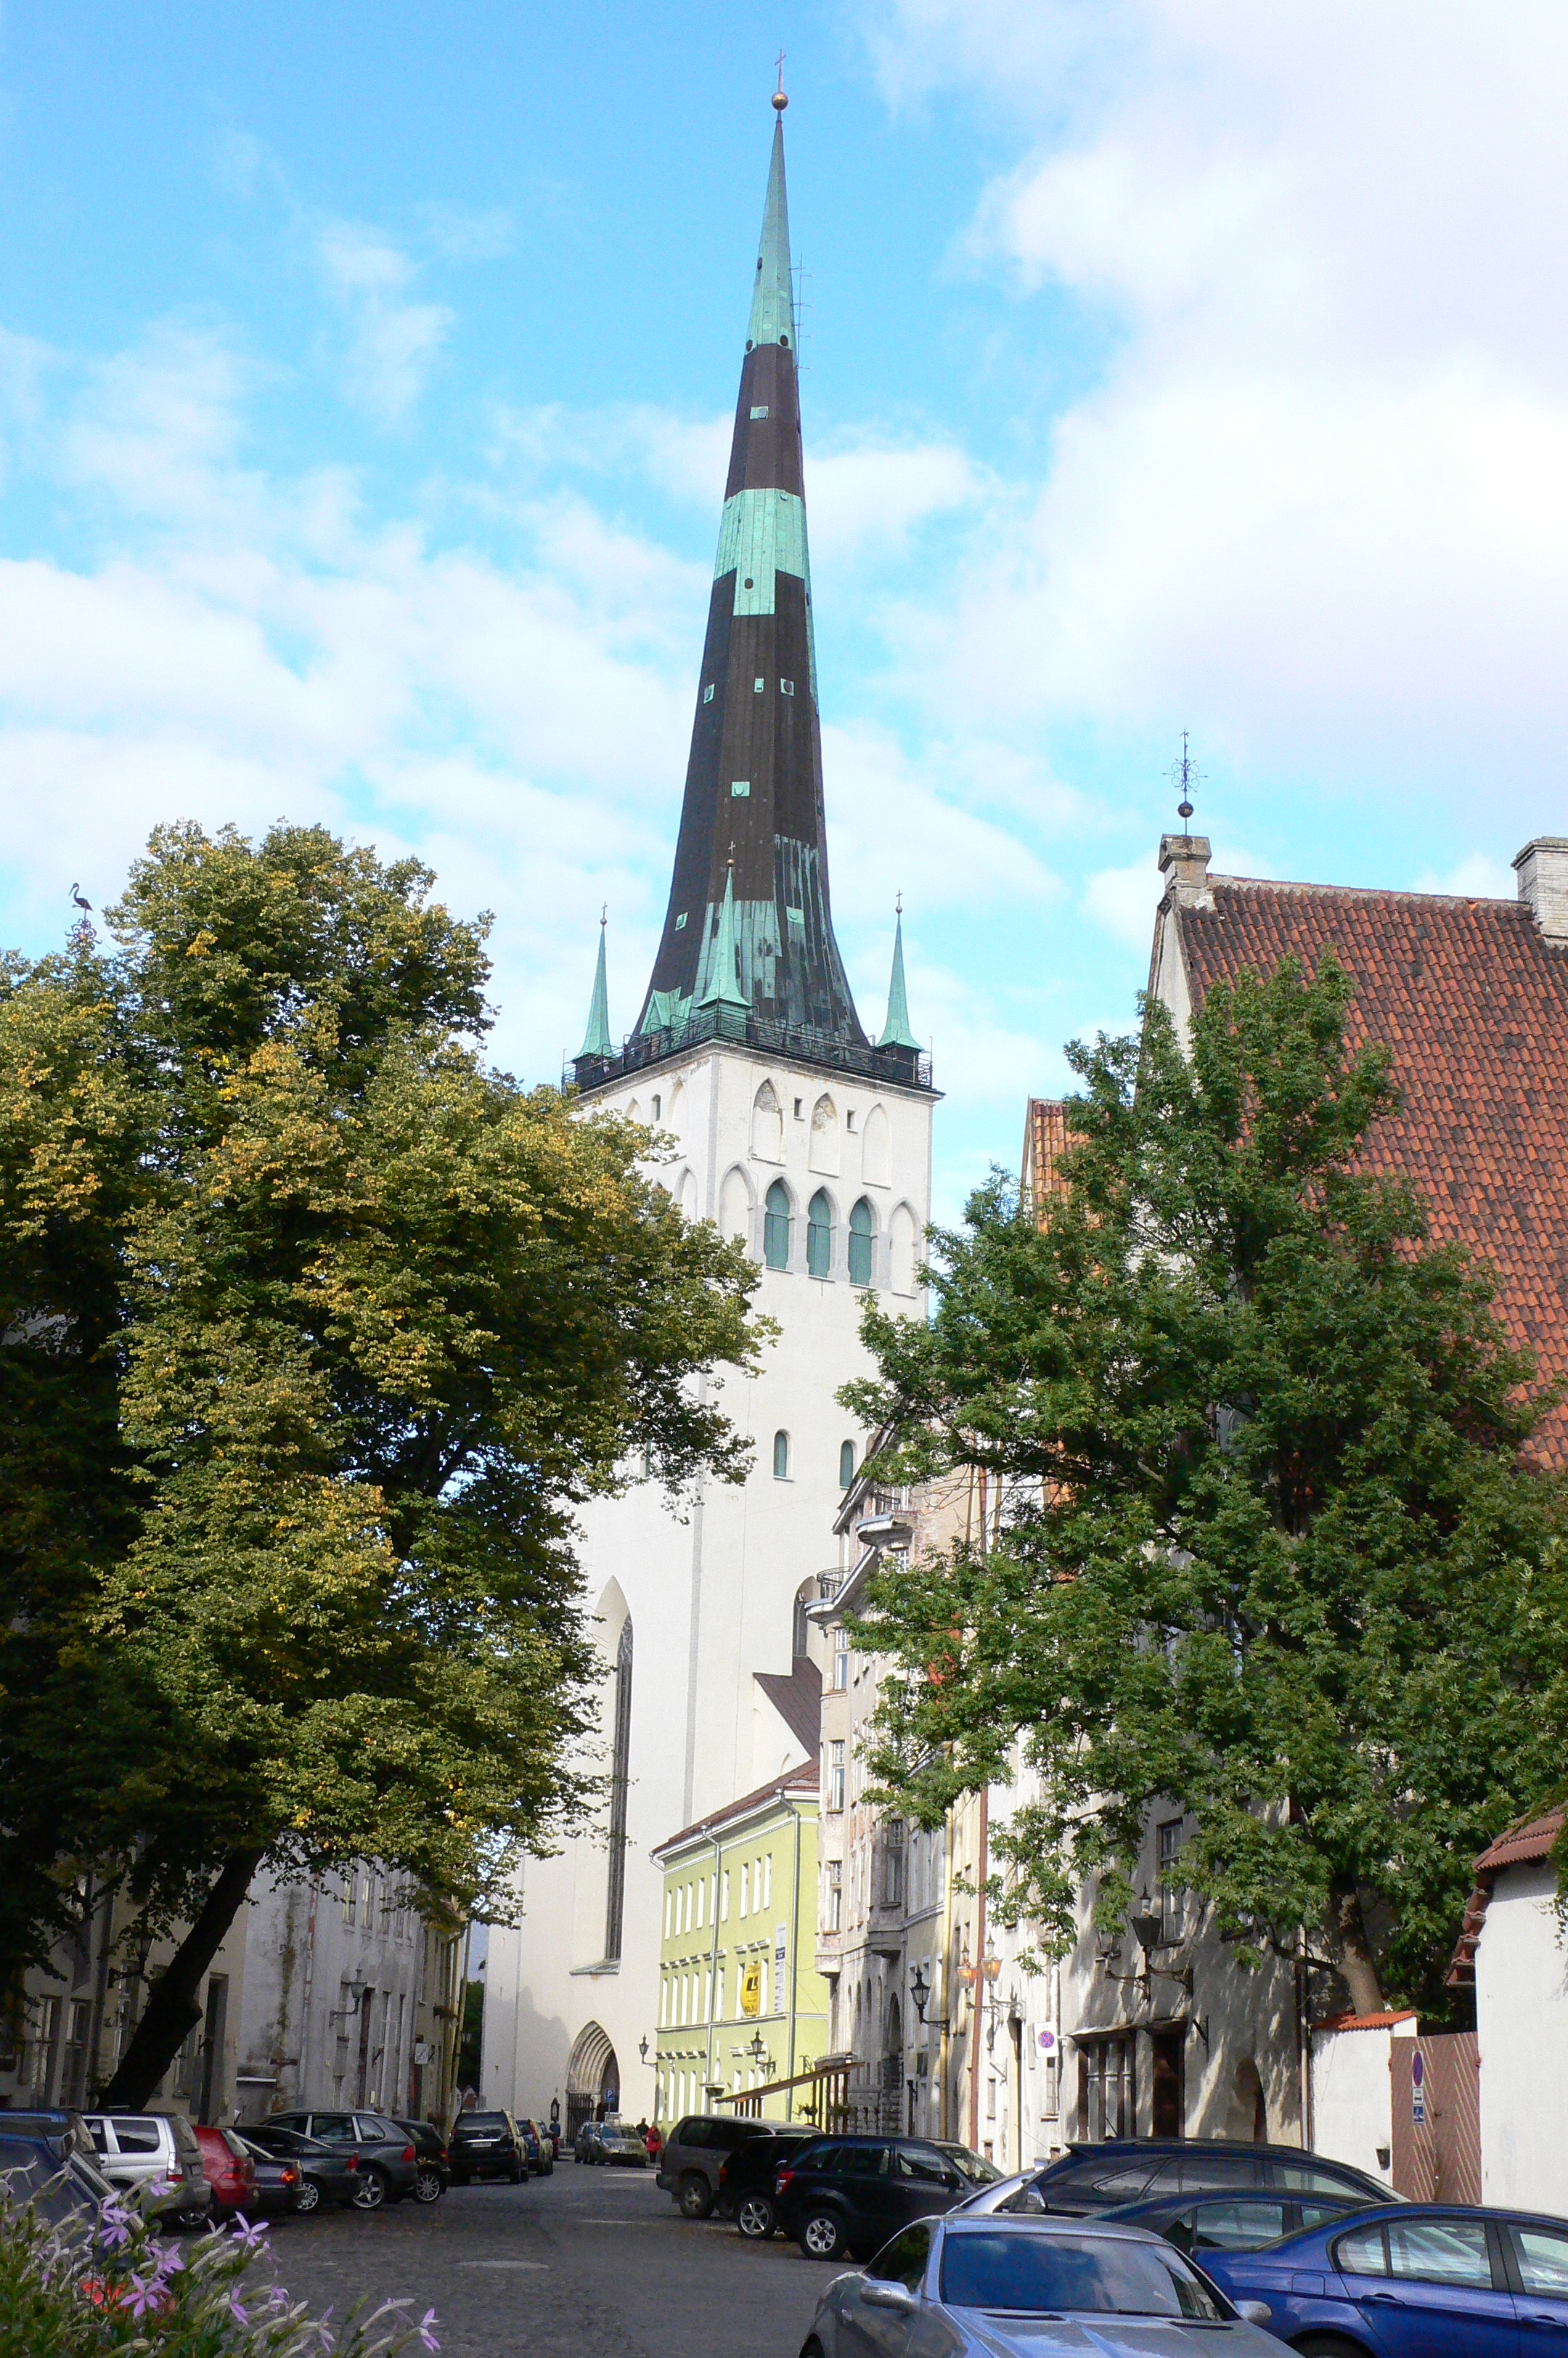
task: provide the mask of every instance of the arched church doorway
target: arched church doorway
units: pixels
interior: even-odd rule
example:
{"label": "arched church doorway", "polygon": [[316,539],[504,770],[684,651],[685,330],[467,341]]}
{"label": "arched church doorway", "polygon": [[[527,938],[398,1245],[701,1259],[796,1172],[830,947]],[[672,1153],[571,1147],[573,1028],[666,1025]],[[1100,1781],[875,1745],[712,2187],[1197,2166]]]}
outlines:
{"label": "arched church doorway", "polygon": [[615,2052],[606,2031],[596,2022],[589,2022],[578,2036],[568,2065],[566,2133],[568,2143],[575,2141],[579,2129],[589,2119],[601,2119],[618,2111],[620,2093],[620,2074]]}

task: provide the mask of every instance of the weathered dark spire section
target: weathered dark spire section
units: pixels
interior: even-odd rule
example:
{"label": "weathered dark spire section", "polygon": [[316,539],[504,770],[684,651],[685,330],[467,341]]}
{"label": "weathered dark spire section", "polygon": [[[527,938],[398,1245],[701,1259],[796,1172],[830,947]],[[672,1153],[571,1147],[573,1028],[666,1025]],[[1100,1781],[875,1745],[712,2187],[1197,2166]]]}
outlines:
{"label": "weathered dark spire section", "polygon": [[681,1033],[693,1009],[711,1004],[732,855],[733,959],[744,1006],[768,1031],[784,1026],[808,1054],[816,1044],[867,1047],[831,925],[781,110],[775,133],[670,899],[656,963],[638,1025],[639,1036]]}

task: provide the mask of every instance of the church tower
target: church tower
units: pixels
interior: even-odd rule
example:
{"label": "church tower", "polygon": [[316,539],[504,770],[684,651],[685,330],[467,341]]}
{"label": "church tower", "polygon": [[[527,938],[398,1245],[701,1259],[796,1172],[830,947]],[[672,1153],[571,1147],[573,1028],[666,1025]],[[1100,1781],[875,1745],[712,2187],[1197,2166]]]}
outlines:
{"label": "church tower", "polygon": [[[710,1484],[682,1506],[648,1483],[584,1511],[580,1555],[604,1667],[600,1730],[609,1797],[600,1829],[524,1870],[518,1926],[491,1932],[481,2102],[576,2122],[602,2101],[635,2118],[707,2107],[704,2088],[730,2079],[730,2058],[694,2024],[704,2061],[677,2089],[655,2084],[663,1883],[652,1849],[816,1751],[817,1675],[804,1606],[817,1600],[838,1507],[867,1438],[835,1399],[843,1382],[870,1369],[858,1325],[867,1290],[910,1314],[925,1314],[916,1277],[929,1201],[933,1081],[906,1009],[901,922],[895,932],[887,1020],[875,1042],[861,1028],[832,927],[780,92],[669,902],[657,954],[633,1030],[615,1044],[602,930],[584,1043],[568,1073],[588,1106],[644,1120],[676,1148],[658,1174],[686,1213],[743,1240],[763,1271],[757,1305],[780,1329],[755,1375],[717,1381],[722,1409],[753,1444],[752,1470],[742,1486]],[[812,1941],[816,1894],[801,1894],[796,1940]]]}

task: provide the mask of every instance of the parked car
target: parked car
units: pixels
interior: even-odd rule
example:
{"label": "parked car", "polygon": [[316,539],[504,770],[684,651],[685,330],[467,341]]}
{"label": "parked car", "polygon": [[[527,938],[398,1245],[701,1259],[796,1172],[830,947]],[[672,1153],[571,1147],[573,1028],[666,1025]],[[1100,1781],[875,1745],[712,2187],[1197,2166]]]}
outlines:
{"label": "parked car", "polygon": [[555,2145],[547,2128],[532,2119],[524,2119],[518,2122],[527,2146],[530,2170],[535,2175],[546,2176],[553,2174],[556,2157]]}
{"label": "parked car", "polygon": [[725,2158],[745,2139],[772,2135],[775,2125],[752,2118],[728,2115],[689,2115],[679,2121],[664,2143],[655,2182],[671,2194],[687,2218],[700,2219],[709,2216],[717,2198],[719,2170]]}
{"label": "parked car", "polygon": [[1121,2205],[1102,2215],[1162,2234],[1206,2267],[1210,2253],[1259,2250],[1301,2232],[1334,2223],[1368,2207],[1367,2197],[1348,2193],[1328,2196],[1307,2196],[1246,2189],[1226,2194],[1163,2196]]}
{"label": "parked car", "polygon": [[292,2207],[300,2213],[310,2213],[327,2205],[353,2205],[360,2188],[360,2162],[357,2151],[340,2143],[324,2144],[275,2120],[247,2128],[242,2133],[253,2148],[272,2161],[291,2164],[298,2171],[298,2183]]}
{"label": "parked car", "polygon": [[1301,2234],[1256,2253],[1206,2253],[1202,2266],[1233,2301],[1244,2298],[1268,2303],[1271,2332],[1292,2345],[1364,2358],[1507,2358],[1517,2350],[1547,2353],[1568,2349],[1568,2221],[1490,2209],[1400,2203]]}
{"label": "parked car", "polygon": [[352,2153],[359,2163],[352,2204],[362,2211],[373,2211],[416,2193],[417,2169],[415,2146],[405,2130],[384,2115],[365,2111],[287,2111],[274,2116],[271,2125],[291,2128],[314,2140]]}
{"label": "parked car", "polygon": [[211,2198],[200,2148],[186,2115],[105,2112],[81,2115],[102,2173],[114,2186],[135,2194],[150,2217],[171,2218],[182,2226],[201,2224],[211,2214]]}
{"label": "parked car", "polygon": [[416,2201],[427,2205],[439,2201],[451,2179],[448,2147],[439,2131],[431,2123],[398,2118],[395,2125],[406,2132],[415,2147],[416,2166]]}
{"label": "parked car", "polygon": [[1261,2329],[1261,2304],[1234,2304],[1164,2240],[1139,2230],[1060,2217],[963,2213],[913,2222],[878,2253],[864,2273],[841,2273],[822,2295],[801,2358],[858,2358],[870,2350],[885,2358],[941,2350],[945,2358],[1045,2358],[1046,2352],[1093,2351],[1098,2358],[1151,2358],[1151,2353],[1198,2347],[1186,2338],[1192,2327],[1221,2329],[1227,2358],[1279,2358],[1280,2343]]}
{"label": "parked car", "polygon": [[515,2118],[504,2110],[470,2111],[458,2115],[448,2141],[449,2159],[452,2181],[461,2186],[473,2179],[503,2179],[516,2184],[525,2181],[528,2172],[525,2148]]}
{"label": "parked car", "polygon": [[644,2136],[632,2124],[617,2119],[608,2119],[601,2125],[595,2159],[602,2166],[622,2166],[646,2169],[649,2160]]}
{"label": "parked car", "polygon": [[215,2219],[227,2220],[254,2207],[256,2188],[255,2166],[242,2140],[233,2131],[196,2124],[192,2130],[200,2150],[205,2173],[211,2191],[211,2213]]}
{"label": "parked car", "polygon": [[90,2162],[95,2162],[95,2148],[80,2111],[64,2108],[5,2111],[0,2116],[0,2132],[10,2137],[37,2138],[48,2141],[62,2158],[73,2150]]}
{"label": "parked car", "polygon": [[47,2134],[12,2135],[13,2115],[5,2115],[0,2126],[0,2170],[15,2203],[31,2202],[37,2213],[50,2225],[60,2225],[75,2212],[94,2209],[117,2192],[91,2158]]}
{"label": "parked car", "polygon": [[301,2206],[298,2201],[302,2181],[298,2162],[271,2154],[253,2143],[246,2132],[235,2131],[251,2161],[254,2175],[254,2187],[245,2211],[250,2218],[268,2218],[285,2215],[301,2208],[316,2208],[315,2202]]}
{"label": "parked car", "polygon": [[602,2124],[590,2120],[581,2124],[574,2138],[573,2158],[576,2163],[590,2164],[598,2158],[596,2150]]}
{"label": "parked car", "polygon": [[778,2224],[811,2259],[839,2260],[846,2252],[864,2259],[913,2220],[946,2212],[969,2190],[968,2179],[928,2141],[858,2135],[814,2139],[775,2172],[774,2191]]}
{"label": "parked car", "polygon": [[1072,2147],[1061,2159],[1037,2171],[984,2189],[965,2205],[971,2212],[1045,2212],[1079,2216],[1106,2212],[1128,2202],[1159,2195],[1270,2190],[1385,2203],[1392,2199],[1386,2184],[1349,2166],[1299,2148],[1215,2140],[1118,2140]]}
{"label": "parked car", "polygon": [[959,2143],[944,2140],[933,2140],[936,2150],[951,2160],[964,2177],[975,2187],[983,2187],[1000,2183],[1003,2175],[993,2164],[966,2146]]}
{"label": "parked car", "polygon": [[733,2219],[741,2236],[748,2240],[767,2240],[776,2232],[777,2217],[774,2185],[777,2170],[820,2134],[812,2127],[784,2126],[773,2134],[744,2139],[720,2163],[715,2207],[719,2216]]}

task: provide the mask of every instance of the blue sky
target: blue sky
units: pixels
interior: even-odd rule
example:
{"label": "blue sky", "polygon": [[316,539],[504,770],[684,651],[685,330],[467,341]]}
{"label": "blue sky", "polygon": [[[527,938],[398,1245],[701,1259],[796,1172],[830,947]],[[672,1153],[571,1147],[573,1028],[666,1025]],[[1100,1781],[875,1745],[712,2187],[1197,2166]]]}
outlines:
{"label": "blue sky", "polygon": [[1166,774],[1186,727],[1204,773],[1197,815],[1229,871],[1509,892],[1510,856],[1534,832],[1568,833],[1568,335],[1563,241],[1568,20],[1549,7],[1011,0],[435,6],[10,2],[0,20],[0,940],[38,951],[60,938],[73,879],[101,905],[157,820],[308,817],[430,861],[454,906],[495,910],[497,1055],[528,1077],[553,1076],[582,1031],[600,903],[609,902],[612,1024],[635,1013],[666,890],[770,134],[773,55],[785,48],[792,228],[803,275],[806,434],[836,913],[863,1013],[880,1019],[895,890],[904,893],[912,1012],[938,1065],[938,1200],[949,1211],[990,1159],[1017,1160],[1025,1094],[1064,1086],[1063,1040],[1130,1022],[1147,964],[1155,845],[1175,803]]}

